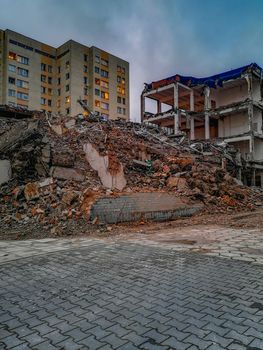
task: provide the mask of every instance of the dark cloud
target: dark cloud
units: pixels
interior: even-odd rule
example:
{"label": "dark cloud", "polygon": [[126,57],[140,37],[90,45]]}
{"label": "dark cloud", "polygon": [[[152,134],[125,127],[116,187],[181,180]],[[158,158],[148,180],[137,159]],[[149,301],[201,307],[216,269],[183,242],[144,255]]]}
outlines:
{"label": "dark cloud", "polygon": [[50,44],[56,46],[71,38],[84,44],[100,47],[130,62],[131,115],[134,120],[139,120],[139,96],[143,86],[143,82],[155,80],[177,73],[203,76],[215,73],[254,61],[263,64],[263,49],[261,44],[263,29],[261,17],[263,2],[259,0],[250,1],[246,0],[216,0],[212,1],[204,0],[113,0],[15,0],[0,0],[0,22],[3,29],[9,28]]}

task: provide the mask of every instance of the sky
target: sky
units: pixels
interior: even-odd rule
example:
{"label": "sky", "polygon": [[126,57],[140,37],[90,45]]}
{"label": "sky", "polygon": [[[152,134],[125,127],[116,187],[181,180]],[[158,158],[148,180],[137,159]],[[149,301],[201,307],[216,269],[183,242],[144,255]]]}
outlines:
{"label": "sky", "polygon": [[176,74],[199,76],[207,76],[250,63],[256,62],[263,67],[263,23],[262,18],[263,0],[11,0],[0,0],[0,28],[13,30],[53,46],[58,46],[67,40],[72,39],[88,46],[96,46],[126,60],[130,63],[130,105],[131,119],[138,122],[140,118],[140,96],[144,83],[161,79]]}

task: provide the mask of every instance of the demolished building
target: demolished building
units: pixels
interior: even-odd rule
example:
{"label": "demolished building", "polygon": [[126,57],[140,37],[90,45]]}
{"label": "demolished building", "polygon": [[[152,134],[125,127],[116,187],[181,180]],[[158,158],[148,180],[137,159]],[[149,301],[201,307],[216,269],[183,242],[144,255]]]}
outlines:
{"label": "demolished building", "polygon": [[[263,101],[262,68],[253,63],[242,67],[205,78],[197,78],[190,76],[183,76],[178,74],[146,85],[141,95],[141,122],[150,125],[155,125],[166,130],[174,138],[185,136],[193,143],[199,140],[213,140],[215,144],[222,143],[234,146],[240,153],[239,162],[246,166],[241,166],[236,176],[246,184],[263,187]],[[146,99],[156,100],[156,113],[150,113],[146,111]]]}
{"label": "demolished building", "polygon": [[158,130],[155,126],[122,121],[107,121],[97,116],[91,115],[87,118],[79,114],[73,118],[64,116],[60,118],[43,113],[26,111],[8,106],[0,106],[0,167],[2,171],[0,175],[0,221],[3,232],[14,231],[21,233],[27,229],[31,232],[39,231],[41,227],[48,233],[57,235],[65,231],[69,233],[74,231],[79,223],[83,222],[83,227],[87,230],[87,223],[111,224],[121,222],[147,220],[169,220],[181,216],[189,216],[202,210],[214,213],[241,210],[250,210],[263,204],[262,192],[244,186],[230,175],[237,168],[233,158],[235,154],[231,146],[223,147],[207,142],[206,147],[211,152],[203,152],[189,144],[183,144],[170,138],[165,130]]}

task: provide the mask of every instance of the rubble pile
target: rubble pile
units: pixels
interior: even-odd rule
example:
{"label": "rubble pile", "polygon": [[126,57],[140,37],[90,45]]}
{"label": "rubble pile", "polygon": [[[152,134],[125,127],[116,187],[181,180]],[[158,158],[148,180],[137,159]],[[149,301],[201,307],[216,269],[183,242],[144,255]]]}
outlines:
{"label": "rubble pile", "polygon": [[230,151],[226,157],[226,150],[210,146],[210,153],[182,140],[174,140],[157,128],[119,120],[115,121],[103,121],[96,117],[85,118],[81,115],[74,118],[53,118],[39,114],[29,118],[12,118],[0,117],[0,159],[10,160],[12,173],[9,180],[0,185],[0,219],[3,229],[18,227],[40,226],[53,234],[60,234],[64,231],[72,232],[68,228],[83,220],[87,224],[90,208],[95,199],[102,195],[114,196],[123,193],[143,191],[164,191],[188,198],[192,202],[204,202],[206,211],[221,212],[251,209],[263,204],[262,192],[244,186],[229,174],[228,165],[233,170],[234,161]]}

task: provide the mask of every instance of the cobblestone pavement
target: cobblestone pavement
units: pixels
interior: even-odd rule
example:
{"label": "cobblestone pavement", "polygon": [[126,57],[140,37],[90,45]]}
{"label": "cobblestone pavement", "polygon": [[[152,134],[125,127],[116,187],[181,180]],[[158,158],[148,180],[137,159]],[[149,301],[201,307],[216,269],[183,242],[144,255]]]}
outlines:
{"label": "cobblestone pavement", "polygon": [[[169,229],[148,233],[134,234],[129,236],[127,239],[135,243],[157,246],[165,248],[170,248],[179,251],[199,252],[208,255],[238,260],[254,262],[259,264],[263,264],[263,229],[239,229],[223,227],[214,225],[216,226],[194,226]],[[119,237],[118,240],[123,240],[123,237]]]}
{"label": "cobblestone pavement", "polygon": [[[170,349],[185,350],[203,349],[254,350],[263,349],[263,270],[260,261],[246,261],[230,257],[214,256],[183,250],[179,250],[183,245],[181,237],[176,244],[177,235],[166,242],[156,233],[151,239],[143,239],[138,243],[136,234],[129,242],[122,239],[102,240],[89,239],[68,241],[45,241],[45,246],[52,246],[54,250],[42,249],[43,242],[28,242],[27,248],[34,243],[39,250],[38,255],[29,252],[16,243],[17,255],[10,253],[13,258],[8,261],[1,260],[0,271],[0,349],[136,349]],[[254,231],[241,232],[241,238],[235,240],[238,231],[225,232],[222,228],[222,235],[230,238],[230,243],[234,245],[241,241],[242,235],[249,234],[247,238],[260,237],[258,232]],[[196,241],[208,244],[210,233],[197,232],[192,244]],[[189,239],[185,231],[180,237],[184,236],[185,242]],[[61,248],[56,250],[56,244]],[[178,250],[174,248],[179,244]]]}

